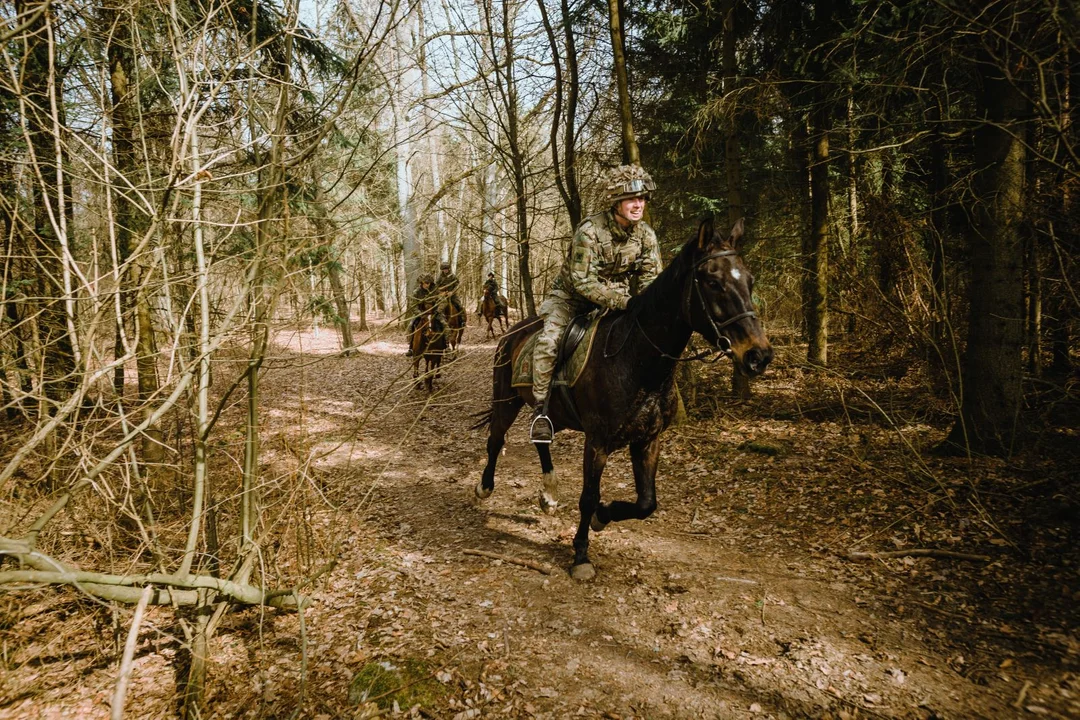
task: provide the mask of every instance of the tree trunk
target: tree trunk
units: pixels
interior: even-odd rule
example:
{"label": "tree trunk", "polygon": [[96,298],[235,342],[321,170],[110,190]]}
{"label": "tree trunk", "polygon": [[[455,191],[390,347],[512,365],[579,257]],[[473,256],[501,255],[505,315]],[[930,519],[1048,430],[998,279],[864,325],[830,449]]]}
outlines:
{"label": "tree trunk", "polygon": [[847,104],[847,131],[848,147],[846,168],[847,174],[848,226],[848,241],[845,255],[849,258],[854,258],[857,252],[857,239],[859,231],[858,192],[856,155],[854,149],[856,138],[853,90],[849,88],[849,94]]}
{"label": "tree trunk", "polygon": [[[482,199],[481,224],[481,260],[480,264],[486,279],[486,274],[496,270],[494,252],[496,223],[494,215],[498,198],[497,191],[497,167],[493,161],[488,167],[484,176],[481,195]],[[506,287],[505,282],[502,287]]]}
{"label": "tree trunk", "polygon": [[[811,62],[810,77],[815,84],[809,92],[810,106],[809,114],[811,225],[804,247],[804,312],[808,342],[807,360],[812,365],[827,366],[828,332],[828,286],[829,268],[828,255],[829,213],[829,135],[832,123],[831,110],[824,59],[816,53]],[[833,0],[816,0],[814,23],[820,44],[833,35]]]}
{"label": "tree trunk", "polygon": [[[76,368],[75,349],[69,329],[74,322],[65,303],[71,300],[62,282],[66,260],[62,239],[59,235],[62,208],[59,177],[61,155],[50,109],[63,104],[62,77],[57,70],[49,36],[53,20],[52,9],[34,16],[22,35],[23,53],[20,107],[32,157],[29,184],[33,206],[33,253],[44,271],[37,274],[41,310],[38,322],[42,342],[44,395],[54,403],[62,400],[74,389]],[[24,0],[16,0],[15,11],[19,17],[30,17],[44,3]],[[48,413],[49,405],[41,406]]]}
{"label": "tree trunk", "polygon": [[[146,262],[138,261],[132,267],[131,278],[135,301],[136,345],[136,362],[138,393],[140,412],[144,418],[150,417],[154,410],[153,402],[160,389],[157,370],[157,350],[150,293],[147,287],[148,268]],[[145,429],[141,445],[143,460],[148,463],[159,464],[165,461],[165,447],[163,443],[163,433],[159,424],[153,423]]]}
{"label": "tree trunk", "polygon": [[[728,213],[728,222],[731,227],[744,216],[743,185],[741,167],[741,151],[737,128],[736,112],[733,111],[731,120],[725,128],[724,142],[725,150],[724,160],[727,185]],[[726,97],[734,94],[737,77],[735,15],[735,0],[724,0],[721,7],[722,23],[722,54],[723,92]],[[731,383],[733,395],[743,401],[748,401],[752,395],[750,380],[739,363],[733,363],[733,369]],[[682,389],[690,394],[690,405],[694,404],[695,388],[685,386],[685,381]],[[693,379],[693,375],[685,375],[685,379]]]}
{"label": "tree trunk", "polygon": [[3,284],[0,290],[0,337],[7,336],[14,349],[3,357],[4,363],[0,368],[0,402],[6,409],[6,419],[13,420],[18,417],[23,405],[19,393],[28,394],[32,391],[18,306],[23,302],[10,283],[16,279],[20,279],[23,273],[16,258],[22,251],[16,251],[17,242],[24,235],[17,231],[17,213],[15,209],[16,185],[12,172],[13,168],[10,163],[0,161],[0,230],[3,234],[3,266],[0,270],[0,280]]}
{"label": "tree trunk", "polygon": [[623,162],[629,164],[640,164],[639,150],[633,126],[626,62],[622,15],[622,0],[608,0],[609,10],[609,21],[616,81],[619,99],[619,110],[622,132]]}
{"label": "tree trunk", "polygon": [[314,210],[312,218],[318,237],[318,244],[325,249],[324,260],[336,313],[336,323],[341,334],[342,350],[347,354],[355,347],[351,323],[351,312],[342,279],[342,261],[335,256],[334,248],[337,231],[336,223],[329,218],[321,189],[316,178],[313,178],[314,196]]}
{"label": "tree trunk", "polygon": [[944,135],[942,105],[948,101],[935,96],[931,101],[928,110],[928,119],[931,126],[929,189],[931,206],[930,223],[925,244],[930,261],[930,273],[932,292],[932,317],[930,331],[931,340],[938,350],[929,359],[931,367],[944,368],[943,360],[946,343],[946,330],[949,326],[949,299],[946,281],[945,254],[945,240],[949,233],[948,223],[950,200],[948,196],[949,173],[947,160],[948,156]]}
{"label": "tree trunk", "polygon": [[[1076,315],[1076,305],[1070,294],[1059,292],[1048,297],[1047,308],[1048,312],[1047,325],[1050,354],[1050,371],[1059,376],[1072,372],[1070,322]],[[1077,232],[1077,216],[1072,185],[1065,167],[1061,165],[1057,174],[1055,200],[1058,205],[1055,215],[1065,220],[1060,223],[1048,222],[1048,233],[1055,255],[1066,254],[1074,256],[1080,243]],[[1058,73],[1058,85],[1061,89],[1061,98],[1059,112],[1059,127],[1066,142],[1058,145],[1056,161],[1062,163],[1067,153],[1064,146],[1077,148],[1076,124],[1073,116],[1076,111],[1071,99],[1071,90],[1076,74],[1070,61],[1076,51],[1063,43]],[[1057,236],[1060,228],[1061,237]]]}
{"label": "tree trunk", "polygon": [[829,190],[828,173],[829,147],[828,126],[829,122],[827,110],[816,108],[812,112],[810,176],[811,211],[811,225],[804,249],[804,311],[808,344],[807,360],[812,365],[827,366],[828,330],[828,269]]}
{"label": "tree trunk", "polygon": [[1035,377],[1041,376],[1042,372],[1042,270],[1039,258],[1038,239],[1033,233],[1026,233],[1025,274],[1025,287],[1028,361],[1028,372]]}
{"label": "tree trunk", "polygon": [[1025,179],[1025,150],[1019,120],[1025,116],[1025,98],[1015,85],[1017,74],[1000,69],[986,52],[975,66],[981,83],[977,96],[978,112],[987,121],[974,132],[975,168],[969,237],[971,266],[969,332],[963,370],[961,417],[948,437],[951,442],[986,454],[1009,454],[1013,446],[1021,400],[1023,330],[1022,273],[1023,252],[1019,235]]}
{"label": "tree trunk", "polygon": [[[556,186],[567,209],[571,227],[576,228],[581,222],[582,210],[576,175],[576,113],[579,91],[578,69],[573,25],[567,0],[561,0],[560,4],[566,63],[566,79],[563,72],[562,59],[554,30],[547,13],[545,0],[536,0],[538,5],[551,49],[555,75],[555,94],[550,135],[550,141]],[[564,111],[566,120],[563,134],[562,159],[559,150],[559,131]],[[563,98],[564,86],[566,94],[565,104]]]}
{"label": "tree trunk", "polygon": [[405,297],[402,301],[402,307],[406,307],[417,286],[417,279],[421,273],[421,249],[419,245],[416,211],[413,195],[412,174],[410,164],[412,128],[409,117],[409,111],[412,100],[410,95],[416,71],[408,62],[406,53],[412,47],[407,38],[409,25],[405,19],[395,29],[396,41],[394,49],[399,80],[393,97],[394,131],[398,208],[401,227],[401,241],[404,263],[404,289]]}
{"label": "tree trunk", "polygon": [[[109,66],[113,156],[116,175],[112,177],[111,193],[115,207],[113,223],[119,274],[122,313],[117,323],[114,351],[118,358],[124,351],[124,335],[129,313],[134,331],[139,411],[147,418],[153,411],[152,402],[159,390],[156,341],[148,280],[151,264],[143,257],[132,257],[135,243],[141,241],[149,226],[149,217],[136,201],[141,193],[132,193],[131,187],[143,193],[149,191],[139,159],[139,98],[132,26],[134,19],[129,13],[129,6],[104,6],[101,11],[104,35],[111,38],[107,48]],[[155,424],[148,428],[141,444],[144,462],[161,463],[165,458],[161,428]],[[114,387],[122,394],[124,382],[124,369],[120,365],[114,373]]]}
{"label": "tree trunk", "polygon": [[368,306],[367,305],[367,291],[368,285],[367,268],[361,259],[357,257],[357,271],[356,276],[358,280],[357,285],[357,291],[359,322],[359,330],[364,331],[369,330],[367,319]]}

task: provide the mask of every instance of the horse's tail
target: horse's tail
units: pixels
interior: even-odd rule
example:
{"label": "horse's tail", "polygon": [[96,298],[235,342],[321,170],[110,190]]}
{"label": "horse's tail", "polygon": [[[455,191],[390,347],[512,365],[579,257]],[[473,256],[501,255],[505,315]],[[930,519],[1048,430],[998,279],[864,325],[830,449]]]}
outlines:
{"label": "horse's tail", "polygon": [[489,408],[473,415],[470,417],[479,418],[479,421],[469,427],[470,430],[479,429],[490,424],[492,420],[493,408]]}

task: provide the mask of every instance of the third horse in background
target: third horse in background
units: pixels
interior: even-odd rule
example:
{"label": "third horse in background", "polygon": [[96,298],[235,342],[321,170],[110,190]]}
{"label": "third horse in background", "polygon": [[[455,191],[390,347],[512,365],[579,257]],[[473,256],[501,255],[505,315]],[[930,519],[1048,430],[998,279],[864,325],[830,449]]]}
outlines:
{"label": "third horse in background", "polygon": [[[494,338],[497,336],[494,330],[493,324],[495,320],[498,320],[500,327],[500,334],[505,332],[508,320],[505,299],[495,297],[490,288],[485,286],[481,307],[481,313],[487,324],[487,338]],[[503,299],[503,302],[498,302],[499,299]]]}

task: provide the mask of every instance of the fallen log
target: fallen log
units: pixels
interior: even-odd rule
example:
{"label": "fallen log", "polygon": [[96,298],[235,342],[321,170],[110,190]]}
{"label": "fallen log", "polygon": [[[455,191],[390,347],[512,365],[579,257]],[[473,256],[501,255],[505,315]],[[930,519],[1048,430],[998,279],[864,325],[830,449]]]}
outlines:
{"label": "fallen log", "polygon": [[309,601],[292,589],[266,590],[250,585],[202,575],[175,576],[161,573],[121,575],[83,571],[71,568],[61,562],[30,548],[27,543],[0,537],[0,554],[9,556],[34,569],[0,572],[0,586],[21,583],[72,585],[100,599],[129,603],[138,603],[146,586],[154,586],[148,605],[200,605],[198,590],[213,590],[231,602],[293,610],[305,607]]}

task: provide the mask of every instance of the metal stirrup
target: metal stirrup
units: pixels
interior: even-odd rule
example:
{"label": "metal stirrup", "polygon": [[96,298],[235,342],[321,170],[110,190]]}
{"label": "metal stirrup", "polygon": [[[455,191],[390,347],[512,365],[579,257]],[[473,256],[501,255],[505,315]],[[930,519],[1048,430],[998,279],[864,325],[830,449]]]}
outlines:
{"label": "metal stirrup", "polygon": [[[550,444],[553,442],[554,434],[554,429],[552,423],[547,415],[541,414],[534,418],[530,427],[530,440],[535,444]],[[536,425],[541,422],[546,423],[551,438],[545,440],[541,439],[536,439]]]}
{"label": "metal stirrup", "polygon": [[[548,411],[550,400],[550,386],[547,396],[545,396],[540,414],[535,417],[530,425],[530,440],[535,444],[552,444],[555,435],[553,424],[548,416]],[[535,434],[534,430],[538,421],[542,421],[547,423],[550,439],[548,440],[534,440]]]}

